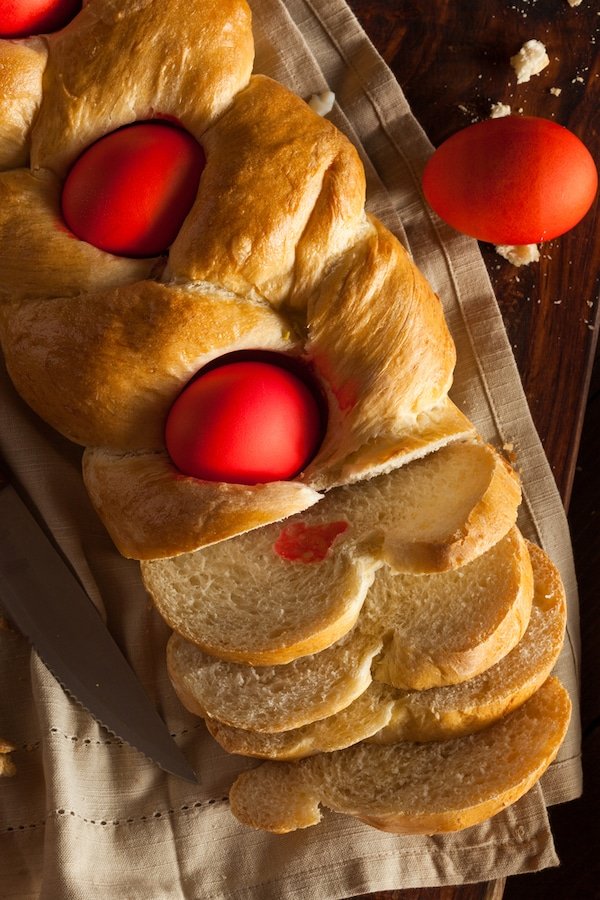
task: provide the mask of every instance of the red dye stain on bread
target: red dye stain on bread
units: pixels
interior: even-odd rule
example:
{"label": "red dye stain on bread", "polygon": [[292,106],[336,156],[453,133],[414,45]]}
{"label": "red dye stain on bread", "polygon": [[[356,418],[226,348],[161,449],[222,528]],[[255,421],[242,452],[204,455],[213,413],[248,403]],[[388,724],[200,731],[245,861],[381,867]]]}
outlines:
{"label": "red dye stain on bread", "polygon": [[311,563],[324,561],[335,539],[348,528],[348,521],[338,521],[309,526],[302,522],[290,524],[284,527],[274,545],[275,552],[284,559],[294,562]]}

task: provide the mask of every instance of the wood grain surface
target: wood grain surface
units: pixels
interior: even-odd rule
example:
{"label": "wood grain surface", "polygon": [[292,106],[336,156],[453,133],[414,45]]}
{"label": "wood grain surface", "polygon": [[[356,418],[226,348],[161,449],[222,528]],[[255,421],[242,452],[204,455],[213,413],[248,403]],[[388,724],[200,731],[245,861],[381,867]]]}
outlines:
{"label": "wood grain surface", "polygon": [[[583,654],[582,699],[584,798],[549,811],[561,866],[541,873],[481,884],[436,889],[400,890],[367,895],[372,900],[500,900],[556,900],[600,898],[600,831],[598,814],[600,755],[600,605],[596,600],[600,547],[598,522],[600,435],[600,366],[591,377],[598,336],[600,272],[600,205],[598,199],[583,221],[569,233],[541,246],[541,262],[517,269],[501,258],[490,245],[480,245],[495,290],[532,414],[567,510],[573,493],[569,515],[580,591]],[[546,117],[573,130],[600,161],[600,2],[584,0],[574,9],[564,0],[347,0],[361,24],[398,79],[415,114],[435,147],[458,130],[489,116],[493,102],[509,103],[513,112]],[[528,83],[518,85],[509,61],[525,41],[534,38],[545,43],[551,64]],[[586,406],[587,421],[578,458]]]}

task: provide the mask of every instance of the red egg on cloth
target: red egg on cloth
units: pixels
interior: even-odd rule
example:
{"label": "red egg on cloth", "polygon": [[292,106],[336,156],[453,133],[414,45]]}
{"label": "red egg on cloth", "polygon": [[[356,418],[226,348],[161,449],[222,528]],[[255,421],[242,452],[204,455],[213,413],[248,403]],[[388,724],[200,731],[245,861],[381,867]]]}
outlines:
{"label": "red egg on cloth", "polygon": [[63,185],[62,210],[66,224],[78,238],[113,254],[130,257],[150,257],[164,252],[174,240],[196,197],[200,176],[206,161],[203,150],[194,138],[184,129],[164,121],[153,121],[133,124],[106,135],[88,148],[73,165]]}
{"label": "red egg on cloth", "polygon": [[0,4],[0,38],[21,38],[34,35],[50,33],[64,27],[80,10],[82,5],[81,0],[3,0]]}
{"label": "red egg on cloth", "polygon": [[320,402],[314,391],[301,378],[285,367],[262,361],[239,361],[221,365],[200,375],[183,390],[169,412],[165,433],[167,449],[175,465],[182,473],[204,480],[243,484],[253,484],[290,479],[299,473],[315,455],[322,437],[323,428]]}
{"label": "red egg on cloth", "polygon": [[423,188],[426,199],[439,216],[459,231],[481,240],[497,244],[521,245],[547,241],[569,230],[581,220],[593,202],[598,184],[597,170],[590,153],[578,137],[566,128],[546,119],[535,117],[508,116],[484,121],[468,127],[453,135],[439,147],[428,162],[423,175]]}

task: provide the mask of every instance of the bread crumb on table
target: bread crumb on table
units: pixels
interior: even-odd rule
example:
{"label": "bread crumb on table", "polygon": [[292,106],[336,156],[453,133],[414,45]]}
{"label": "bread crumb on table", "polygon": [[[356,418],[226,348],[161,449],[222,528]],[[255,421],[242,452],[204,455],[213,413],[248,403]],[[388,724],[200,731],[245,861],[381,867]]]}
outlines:
{"label": "bread crumb on table", "polygon": [[540,256],[537,244],[529,244],[527,245],[497,245],[495,248],[497,253],[513,265],[518,266],[527,265],[533,262],[539,261]]}
{"label": "bread crumb on table", "polygon": [[503,117],[511,115],[511,106],[507,104],[501,102],[497,102],[492,104],[490,112],[490,118],[496,118]]}
{"label": "bread crumb on table", "polygon": [[532,39],[525,42],[517,54],[510,58],[510,62],[517,75],[517,84],[528,82],[532,76],[538,74],[549,65],[549,59],[545,46],[540,40]]}
{"label": "bread crumb on table", "polygon": [[514,442],[510,441],[505,441],[502,446],[502,451],[505,457],[512,467],[516,469],[517,465],[517,455]]}

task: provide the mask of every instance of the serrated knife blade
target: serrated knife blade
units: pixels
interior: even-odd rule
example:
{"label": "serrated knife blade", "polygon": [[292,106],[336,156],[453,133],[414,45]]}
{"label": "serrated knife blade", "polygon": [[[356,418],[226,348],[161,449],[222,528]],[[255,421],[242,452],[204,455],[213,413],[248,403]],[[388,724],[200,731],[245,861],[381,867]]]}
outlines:
{"label": "serrated knife blade", "polygon": [[98,722],[149,758],[167,772],[197,784],[196,775],[182,754],[84,589],[11,484],[0,488],[0,599],[7,612],[21,632],[29,639],[48,668],[62,685]]}

